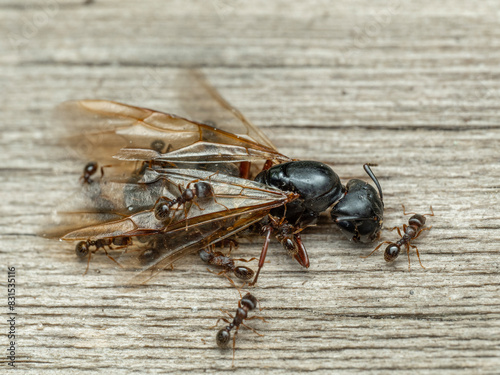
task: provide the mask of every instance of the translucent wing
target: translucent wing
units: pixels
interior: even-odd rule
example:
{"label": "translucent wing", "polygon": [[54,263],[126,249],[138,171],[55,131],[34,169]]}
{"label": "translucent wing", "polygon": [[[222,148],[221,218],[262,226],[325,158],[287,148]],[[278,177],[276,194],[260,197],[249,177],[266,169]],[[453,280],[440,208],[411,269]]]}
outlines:
{"label": "translucent wing", "polygon": [[177,75],[177,85],[190,88],[179,91],[189,93],[189,95],[184,95],[181,100],[183,112],[187,114],[189,118],[194,118],[203,122],[207,120],[219,129],[235,134],[239,134],[253,140],[258,143],[272,149],[277,150],[268,137],[258,128],[249,121],[238,109],[233,106],[226,100],[222,96],[208,80],[204,74],[198,70],[191,70],[186,73]]}
{"label": "translucent wing", "polygon": [[65,103],[60,109],[62,120],[71,123],[74,129],[83,130],[82,134],[72,139],[73,147],[79,157],[95,160],[106,163],[112,162],[112,157],[128,161],[153,161],[175,163],[212,163],[272,160],[276,162],[284,162],[290,159],[269,146],[261,144],[244,135],[235,134],[204,124],[173,115],[152,110],[109,101],[95,100],[84,100]]}
{"label": "translucent wing", "polygon": [[153,238],[152,242],[154,246],[143,251],[136,255],[129,252],[123,254],[118,260],[119,263],[129,269],[138,270],[129,281],[130,284],[144,284],[163,270],[169,267],[175,262],[188,254],[192,253],[218,242],[239,232],[253,224],[258,223],[268,212],[268,210],[243,213],[229,217],[227,216],[221,217],[217,220],[202,222],[195,226],[189,227],[187,231],[180,229],[159,234]]}
{"label": "translucent wing", "polygon": [[[92,209],[96,214],[91,225],[71,231],[62,237],[63,240],[76,241],[111,239],[118,237],[137,237],[148,244],[146,248],[128,252],[118,260],[125,269],[140,269],[140,274],[151,276],[181,257],[190,252],[221,240],[243,229],[265,217],[270,209],[283,205],[296,197],[251,180],[201,170],[171,168],[173,169],[147,169],[142,177],[136,182],[118,183],[100,183],[100,198],[92,197],[95,206]],[[174,201],[187,189],[191,189],[197,182],[204,182],[210,185],[214,195],[209,198],[175,206],[168,218],[158,218],[155,214],[155,205],[159,198]],[[98,217],[107,218],[114,214],[115,218],[108,221],[98,222]],[[155,255],[149,259],[143,255],[145,250]],[[106,207],[100,207],[100,202],[106,202]],[[132,213],[125,216],[125,212]]]}

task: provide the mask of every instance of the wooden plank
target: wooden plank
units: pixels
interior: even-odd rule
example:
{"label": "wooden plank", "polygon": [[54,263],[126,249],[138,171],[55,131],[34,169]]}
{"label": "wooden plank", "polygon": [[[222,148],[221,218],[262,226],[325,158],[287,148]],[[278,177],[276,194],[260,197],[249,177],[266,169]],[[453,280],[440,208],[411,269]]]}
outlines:
{"label": "wooden plank", "polygon": [[[25,373],[105,373],[207,371],[275,372],[368,373],[497,373],[500,362],[500,318],[498,242],[500,238],[499,193],[500,88],[497,2],[446,1],[431,5],[425,2],[369,1],[291,3],[283,1],[149,1],[137,6],[135,2],[96,1],[86,6],[78,2],[20,4],[6,1],[0,7],[0,38],[1,132],[0,248],[5,281],[8,265],[16,267],[17,319],[17,365]],[[225,279],[212,276],[195,256],[189,257],[146,287],[132,290],[116,286],[117,271],[105,256],[95,258],[87,275],[82,277],[86,265],[77,261],[71,246],[35,237],[40,227],[50,221],[53,208],[75,188],[83,165],[54,147],[50,110],[63,100],[83,98],[111,99],[170,112],[175,106],[177,72],[199,66],[224,96],[269,135],[280,151],[294,158],[318,160],[331,164],[344,182],[352,178],[366,178],[361,167],[364,162],[379,163],[376,172],[383,186],[386,205],[385,227],[405,224],[401,203],[412,211],[426,213],[432,204],[436,215],[428,220],[433,230],[417,241],[425,271],[412,253],[411,273],[404,257],[388,266],[380,254],[361,260],[374,246],[359,246],[346,241],[326,216],[318,225],[305,231],[303,237],[311,257],[311,269],[303,270],[274,243],[255,294],[265,309],[258,313],[270,322],[252,321],[263,337],[246,330],[239,331],[234,370],[231,351],[217,349],[214,339],[220,307],[233,313],[240,295]],[[238,256],[259,256],[261,238],[238,249]],[[385,231],[383,239],[396,239],[396,233]],[[7,292],[3,289],[4,312],[7,317]],[[8,331],[4,318],[1,331]]]}

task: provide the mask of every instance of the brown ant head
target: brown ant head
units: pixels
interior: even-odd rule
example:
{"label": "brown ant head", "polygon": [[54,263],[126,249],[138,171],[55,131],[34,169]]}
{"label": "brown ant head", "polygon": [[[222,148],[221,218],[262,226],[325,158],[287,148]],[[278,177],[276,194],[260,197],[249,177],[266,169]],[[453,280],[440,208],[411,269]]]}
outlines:
{"label": "brown ant head", "polygon": [[400,246],[394,243],[390,243],[386,248],[384,254],[384,260],[387,262],[391,262],[395,260],[398,256],[400,251]]}
{"label": "brown ant head", "polygon": [[411,216],[409,220],[409,225],[415,226],[419,228],[423,227],[425,225],[426,219],[424,215],[416,214],[412,216]]}
{"label": "brown ant head", "polygon": [[254,310],[257,306],[257,299],[252,294],[248,293],[241,299],[241,305],[245,307],[250,311]]}

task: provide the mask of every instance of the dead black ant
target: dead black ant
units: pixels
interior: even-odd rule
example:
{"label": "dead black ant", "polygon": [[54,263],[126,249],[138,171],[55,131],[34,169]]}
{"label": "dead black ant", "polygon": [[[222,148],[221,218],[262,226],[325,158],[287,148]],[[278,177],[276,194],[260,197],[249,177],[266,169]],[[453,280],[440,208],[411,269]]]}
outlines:
{"label": "dead black ant", "polygon": [[402,246],[406,246],[407,256],[408,254],[409,272],[410,270],[410,254],[409,256],[410,247],[415,249],[421,267],[425,269],[421,262],[417,246],[411,245],[411,241],[419,237],[422,232],[426,230],[430,230],[433,226],[424,227],[426,220],[425,216],[435,216],[431,205],[430,207],[431,213],[422,215],[415,213],[406,213],[404,204],[402,206],[404,215],[414,215],[409,218],[408,225],[404,224],[402,230],[398,227],[390,229],[392,231],[397,229],[400,238],[397,242],[385,241],[380,244],[367,256],[362,258],[367,258],[379,249],[384,244],[389,244],[386,248],[384,254],[384,258],[386,262],[392,262],[398,257]]}
{"label": "dead black ant", "polygon": [[229,325],[219,330],[216,336],[216,342],[219,347],[222,348],[226,347],[231,338],[231,330],[235,327],[235,332],[233,336],[233,367],[234,365],[236,336],[238,332],[240,325],[251,330],[259,336],[263,336],[254,329],[248,326],[243,323],[244,320],[260,319],[264,322],[268,322],[263,317],[255,316],[248,318],[248,313],[256,308],[258,301],[252,294],[248,293],[238,302],[238,307],[234,317],[226,311],[222,311],[234,320],[231,322],[225,318],[218,319],[216,325],[222,320]]}

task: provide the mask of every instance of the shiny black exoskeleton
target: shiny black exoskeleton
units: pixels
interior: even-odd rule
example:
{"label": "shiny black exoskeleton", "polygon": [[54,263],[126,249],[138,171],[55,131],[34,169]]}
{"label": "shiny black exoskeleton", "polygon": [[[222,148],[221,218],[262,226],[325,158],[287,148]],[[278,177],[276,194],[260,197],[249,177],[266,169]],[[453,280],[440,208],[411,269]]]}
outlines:
{"label": "shiny black exoskeleton", "polygon": [[332,206],[331,215],[333,220],[349,238],[356,242],[365,242],[377,239],[382,225],[383,215],[383,197],[381,188],[368,163],[364,165],[364,169],[377,186],[378,192],[369,184],[361,180],[354,179],[349,181],[345,187],[341,183],[339,176],[328,166],[320,162],[314,161],[293,161],[287,163],[279,164],[261,172],[256,176],[255,180],[278,189],[297,193],[301,196],[284,207],[279,207],[271,211],[272,215],[280,217],[284,215],[287,221],[299,227],[304,227],[315,223],[320,214]]}

